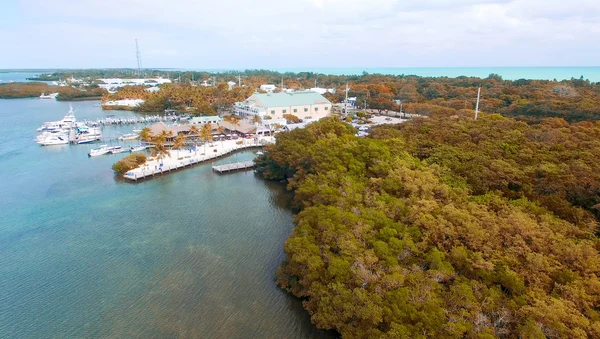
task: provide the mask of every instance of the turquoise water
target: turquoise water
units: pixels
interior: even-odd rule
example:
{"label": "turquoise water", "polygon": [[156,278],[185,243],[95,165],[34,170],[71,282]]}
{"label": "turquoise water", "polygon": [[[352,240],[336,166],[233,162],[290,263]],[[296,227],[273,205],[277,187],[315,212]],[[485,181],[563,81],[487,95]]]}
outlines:
{"label": "turquoise water", "polygon": [[36,76],[40,74],[39,72],[9,72],[3,73],[5,72],[0,72],[0,84],[7,83],[11,81],[18,82],[27,82],[26,78],[28,78]]}
{"label": "turquoise water", "polygon": [[[315,329],[300,302],[277,287],[274,281],[274,272],[283,258],[283,245],[293,226],[288,204],[290,198],[280,185],[262,181],[248,171],[219,176],[211,172],[210,163],[135,184],[115,179],[110,167],[121,155],[88,158],[86,154],[91,146],[62,146],[40,147],[32,141],[37,127],[44,121],[61,119],[68,108],[68,103],[35,99],[0,100],[0,180],[1,184],[0,207],[0,338],[259,338],[314,338],[327,336]],[[73,104],[77,119],[96,118],[108,113],[126,116],[134,113],[101,111],[96,102],[79,102]],[[250,159],[255,155],[247,151],[220,162]],[[105,128],[105,135],[131,131],[132,127]]]}
{"label": "turquoise water", "polygon": [[[316,72],[320,74],[333,75],[360,75],[364,72],[371,74],[398,75],[416,75],[424,77],[452,77],[467,76],[484,78],[493,73],[501,75],[506,80],[530,79],[549,80],[557,79],[557,81],[574,78],[579,79],[581,76],[593,82],[600,82],[600,67],[411,67],[392,67],[388,68],[273,68],[268,70],[276,71],[281,73],[290,72],[296,73],[301,72]],[[238,71],[240,70],[218,69],[188,69],[187,70],[200,71],[220,72],[231,71]],[[174,70],[186,70],[186,69],[171,69]]]}

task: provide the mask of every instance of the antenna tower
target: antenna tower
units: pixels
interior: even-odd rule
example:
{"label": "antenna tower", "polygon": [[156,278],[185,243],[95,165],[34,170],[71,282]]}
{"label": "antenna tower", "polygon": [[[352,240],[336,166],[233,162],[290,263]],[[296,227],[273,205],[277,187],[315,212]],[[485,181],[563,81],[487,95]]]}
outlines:
{"label": "antenna tower", "polygon": [[138,77],[140,77],[142,73],[142,65],[141,54],[139,48],[138,41],[139,40],[135,39],[136,51],[137,62],[138,72]]}

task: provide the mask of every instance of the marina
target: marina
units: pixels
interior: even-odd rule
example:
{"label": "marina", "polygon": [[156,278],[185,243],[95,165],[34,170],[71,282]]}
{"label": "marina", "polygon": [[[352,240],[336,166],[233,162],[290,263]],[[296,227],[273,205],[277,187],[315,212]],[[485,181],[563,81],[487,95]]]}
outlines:
{"label": "marina", "polygon": [[[274,142],[274,137],[259,137],[261,138],[250,140],[244,140],[240,145],[234,140],[228,140],[221,142],[215,142],[208,147],[208,151],[204,152],[204,147],[195,148],[183,150],[171,150],[169,155],[162,158],[155,157],[148,160],[145,164],[138,168],[129,171],[122,176],[129,181],[136,181],[152,177],[210,161],[242,150],[256,148],[261,148],[265,145]],[[219,173],[253,167],[253,161],[246,161],[233,164],[212,167],[214,171]]]}
{"label": "marina", "polygon": [[[265,181],[248,172],[229,175],[215,175],[211,165],[253,160],[254,150],[240,150],[169,175],[160,175],[133,185],[124,179],[116,178],[111,166],[130,152],[88,158],[87,152],[109,142],[90,144],[43,147],[31,141],[41,122],[61,119],[69,108],[69,102],[34,99],[0,100],[0,114],[4,122],[0,126],[0,156],[5,167],[0,173],[2,188],[0,219],[0,284],[3,290],[0,312],[0,338],[153,338],[178,337],[177,333],[202,333],[203,339],[224,337],[223,328],[227,329],[226,337],[286,338],[297,339],[322,337],[302,307],[301,301],[287,294],[276,285],[272,275],[283,259],[283,244],[293,227],[291,213],[287,206],[289,198],[282,184]],[[78,120],[92,120],[112,113],[124,118],[140,117],[138,113],[107,111],[95,106],[98,101],[72,103]],[[131,125],[110,125],[102,128],[104,137],[132,132]],[[124,149],[140,144],[136,141],[119,143]],[[205,150],[202,145],[197,147],[199,154]]]}

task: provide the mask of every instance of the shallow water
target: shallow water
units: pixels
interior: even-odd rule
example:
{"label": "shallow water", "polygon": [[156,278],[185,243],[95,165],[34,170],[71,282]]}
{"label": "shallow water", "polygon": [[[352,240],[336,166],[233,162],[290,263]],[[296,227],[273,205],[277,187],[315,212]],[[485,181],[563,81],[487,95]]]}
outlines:
{"label": "shallow water", "polygon": [[[312,325],[300,302],[277,287],[274,281],[274,272],[283,258],[283,245],[293,226],[291,213],[288,208],[290,198],[280,185],[263,181],[249,171],[216,176],[208,163],[135,184],[116,179],[109,167],[124,154],[87,158],[90,145],[40,147],[34,143],[35,130],[42,122],[60,119],[68,109],[68,103],[36,99],[0,100],[0,322],[0,338],[69,338],[74,337],[161,338],[314,338],[327,336]],[[109,113],[127,117],[135,113],[101,111],[97,102],[78,102],[73,104],[77,119],[96,118]],[[254,153],[246,152],[218,161],[223,163],[251,159]],[[104,129],[105,136],[130,132],[133,126]]]}

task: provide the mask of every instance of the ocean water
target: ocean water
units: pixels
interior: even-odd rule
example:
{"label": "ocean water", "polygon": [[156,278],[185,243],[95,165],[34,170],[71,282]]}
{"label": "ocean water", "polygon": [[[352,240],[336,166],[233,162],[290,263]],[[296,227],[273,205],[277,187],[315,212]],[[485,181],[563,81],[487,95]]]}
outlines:
{"label": "ocean water", "polygon": [[0,84],[8,83],[12,81],[15,82],[27,82],[30,81],[25,79],[28,78],[36,76],[40,74],[39,72],[0,72]]}
{"label": "ocean water", "polygon": [[[263,181],[249,171],[216,176],[208,163],[136,184],[116,179],[109,166],[124,155],[112,155],[90,158],[86,155],[91,145],[41,147],[34,143],[35,130],[42,122],[60,119],[68,109],[68,103],[35,99],[0,100],[0,245],[0,338],[316,338],[332,336],[314,328],[299,301],[277,287],[274,281],[274,271],[284,258],[283,245],[293,226],[291,213],[288,208],[290,196],[279,184]],[[126,117],[135,113],[101,111],[97,102],[78,102],[73,104],[77,119],[96,118],[108,113]],[[247,151],[218,162],[230,162],[250,159],[255,155]],[[130,127],[105,128],[105,135],[113,136],[132,131]]]}
{"label": "ocean water", "polygon": [[[493,73],[498,74],[506,80],[531,79],[544,80],[568,80],[572,78],[578,79],[582,76],[587,79],[593,82],[600,82],[600,67],[389,67],[387,68],[268,68],[269,70],[283,73],[290,72],[296,73],[301,72],[314,72],[327,75],[360,75],[364,72],[371,74],[398,75],[415,75],[425,77],[452,77],[467,76],[484,78]],[[245,69],[164,69],[167,70],[186,71],[184,70],[215,72],[242,71]],[[248,69],[255,69],[250,66]]]}

